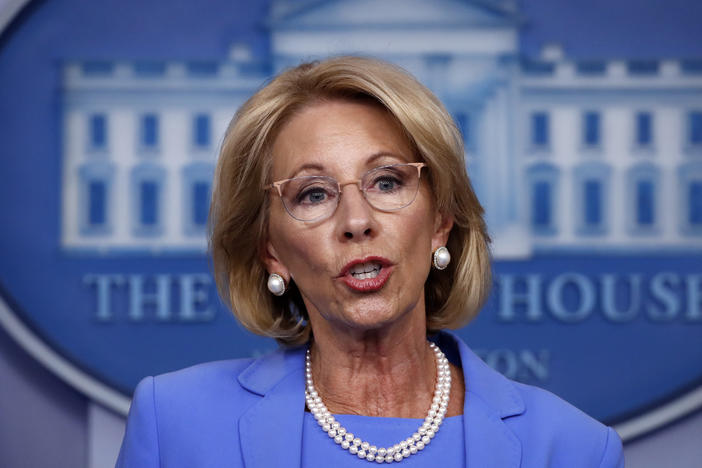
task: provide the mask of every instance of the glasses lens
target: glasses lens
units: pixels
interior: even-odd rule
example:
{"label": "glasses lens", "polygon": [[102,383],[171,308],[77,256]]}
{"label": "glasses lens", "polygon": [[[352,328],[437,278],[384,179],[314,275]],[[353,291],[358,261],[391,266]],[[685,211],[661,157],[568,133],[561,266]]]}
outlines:
{"label": "glasses lens", "polygon": [[338,202],[338,185],[334,179],[322,176],[307,176],[290,179],[281,186],[282,198],[283,203],[287,211],[292,217],[301,221],[310,221],[319,220],[329,216],[333,213]]}
{"label": "glasses lens", "polygon": [[362,184],[366,198],[371,205],[380,210],[387,211],[398,210],[407,206],[414,201],[419,188],[419,172],[416,166],[405,164],[398,164],[375,168],[363,175]]}

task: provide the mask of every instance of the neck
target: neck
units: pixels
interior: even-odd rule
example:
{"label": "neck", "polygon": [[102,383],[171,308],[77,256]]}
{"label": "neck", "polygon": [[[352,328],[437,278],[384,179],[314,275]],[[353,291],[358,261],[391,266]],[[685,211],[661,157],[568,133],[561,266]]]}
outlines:
{"label": "neck", "polygon": [[353,330],[346,327],[334,327],[323,319],[316,324],[313,318],[314,341],[311,347],[312,370],[315,386],[330,412],[338,414],[357,414],[373,416],[416,418],[424,418],[430,405],[436,379],[436,359],[427,342],[423,312],[405,317],[402,322],[371,330]]}

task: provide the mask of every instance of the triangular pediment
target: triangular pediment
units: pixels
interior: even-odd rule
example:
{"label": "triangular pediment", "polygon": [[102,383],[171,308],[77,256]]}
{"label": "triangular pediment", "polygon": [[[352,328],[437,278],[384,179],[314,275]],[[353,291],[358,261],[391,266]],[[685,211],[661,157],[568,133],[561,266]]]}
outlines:
{"label": "triangular pediment", "polygon": [[269,23],[273,28],[358,28],[365,27],[386,28],[427,27],[514,26],[518,20],[518,15],[513,9],[503,6],[510,3],[485,0],[327,0],[307,1],[279,0],[272,5]]}

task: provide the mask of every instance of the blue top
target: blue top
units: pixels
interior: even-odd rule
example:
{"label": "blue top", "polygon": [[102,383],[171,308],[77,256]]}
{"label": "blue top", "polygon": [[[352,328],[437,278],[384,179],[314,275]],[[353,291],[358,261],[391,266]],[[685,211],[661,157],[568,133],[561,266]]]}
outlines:
{"label": "blue top", "polygon": [[[304,369],[305,347],[277,351],[257,359],[232,360],[203,364],[169,374],[145,378],[136,389],[127,422],[125,435],[117,464],[117,468],[180,468],[203,467],[230,468],[288,468],[303,467],[303,430],[305,426]],[[462,451],[456,461],[468,467],[515,468],[619,468],[624,466],[621,441],[615,432],[547,391],[509,380],[488,366],[455,335],[442,331],[435,340],[450,361],[463,368],[465,389],[463,417],[455,419],[457,429],[447,431],[450,450]],[[431,467],[441,451],[436,450],[411,457],[400,463],[408,463],[415,457]],[[349,429],[364,435],[365,428],[353,421],[342,419]],[[443,428],[428,447],[433,448],[446,436]],[[385,440],[368,432],[366,437],[377,445]],[[461,420],[464,444],[451,444],[449,439],[460,438]]]}
{"label": "blue top", "polygon": [[[445,418],[438,432],[425,449],[403,460],[399,466],[406,468],[416,467],[439,466],[443,468],[465,468],[465,441],[463,427],[463,415]],[[343,468],[360,468],[377,465],[349,453],[334,442],[319,426],[311,413],[305,413],[302,440],[302,466],[306,468],[328,467]],[[423,419],[374,417],[351,415],[334,415],[335,419],[343,426],[358,437],[378,447],[386,447],[391,446],[408,437],[423,423]]]}

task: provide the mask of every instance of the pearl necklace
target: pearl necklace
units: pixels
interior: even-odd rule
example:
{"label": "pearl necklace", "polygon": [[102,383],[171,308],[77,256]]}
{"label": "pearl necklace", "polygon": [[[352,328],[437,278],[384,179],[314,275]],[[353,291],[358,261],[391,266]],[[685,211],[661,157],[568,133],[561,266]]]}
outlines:
{"label": "pearl necklace", "polygon": [[435,344],[430,342],[430,346],[436,355],[437,365],[437,381],[430,409],[424,421],[417,431],[409,437],[390,447],[380,448],[356,437],[337,422],[325,406],[314,386],[312,375],[310,352],[309,347],[306,353],[305,363],[306,373],[306,387],[305,394],[307,406],[324,432],[345,450],[361,459],[383,463],[399,462],[408,457],[417,453],[425,448],[438,431],[446,413],[450,395],[451,379],[448,361],[445,356]]}

